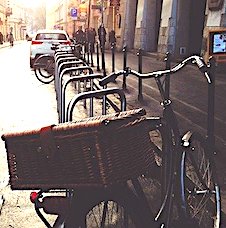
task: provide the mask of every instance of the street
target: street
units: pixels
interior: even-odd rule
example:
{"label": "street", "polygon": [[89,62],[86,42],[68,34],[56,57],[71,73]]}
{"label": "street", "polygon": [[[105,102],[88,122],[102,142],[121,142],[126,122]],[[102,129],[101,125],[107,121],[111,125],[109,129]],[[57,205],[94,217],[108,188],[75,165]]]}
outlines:
{"label": "street", "polygon": [[[29,64],[29,44],[26,42],[16,45],[12,48],[9,47],[0,49],[1,77],[0,100],[1,107],[0,118],[0,134],[13,131],[21,131],[28,129],[38,128],[47,125],[53,124],[58,122],[56,107],[55,91],[53,85],[43,85],[37,80],[34,74],[30,69]],[[26,227],[44,228],[44,225],[36,214],[33,206],[29,199],[30,191],[11,191],[8,185],[8,171],[6,153],[4,143],[1,139],[0,142],[0,195],[3,195],[4,199],[4,203],[1,210],[0,217],[0,227],[4,228],[11,227],[17,228]]]}
{"label": "street", "polygon": [[[1,76],[0,93],[0,102],[1,106],[0,119],[0,134],[13,131],[20,131],[39,128],[44,126],[58,123],[58,117],[56,107],[56,97],[53,83],[48,85],[44,85],[38,81],[29,66],[29,43],[25,41],[18,44],[12,48],[8,47],[0,49]],[[207,114],[207,85],[206,80],[197,69],[195,66],[189,65],[182,70],[171,77],[171,87],[170,94],[177,114],[179,118],[181,128],[183,133],[187,129],[194,129],[206,134]],[[0,227],[4,228],[9,227],[19,228],[24,227],[32,227],[39,228],[45,227],[35,213],[33,206],[29,201],[29,191],[11,191],[8,185],[8,171],[6,154],[4,142],[0,139],[0,195],[3,195],[5,201],[2,207],[0,202]],[[226,175],[226,169],[224,166],[226,158],[225,150],[226,146],[226,112],[225,91],[226,79],[224,74],[217,74],[216,81],[216,139],[216,143],[219,149],[217,157],[217,167],[221,182],[222,189],[226,189],[225,177]],[[161,99],[156,86],[154,80],[147,80],[143,81],[143,92],[144,102],[137,101],[137,78],[128,77],[126,95],[129,109],[137,107],[144,107],[149,115],[161,115],[162,109],[160,103]],[[149,72],[155,70],[165,69],[165,62],[157,60],[151,57],[145,56],[143,59],[143,72]],[[128,65],[133,69],[137,70],[137,56],[128,52]],[[116,70],[122,69],[123,58],[121,53],[116,53]],[[107,72],[111,72],[111,56],[109,50],[106,53]],[[222,190],[222,205],[224,211],[226,211],[225,201],[226,197]],[[111,86],[121,86],[122,82],[122,78],[118,78],[116,84],[112,82]],[[26,220],[24,215],[26,212]]]}

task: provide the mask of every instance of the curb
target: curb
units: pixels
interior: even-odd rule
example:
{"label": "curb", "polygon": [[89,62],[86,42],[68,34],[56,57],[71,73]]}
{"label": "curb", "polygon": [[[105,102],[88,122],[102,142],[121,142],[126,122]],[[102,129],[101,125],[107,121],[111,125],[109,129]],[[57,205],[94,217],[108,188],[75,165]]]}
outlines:
{"label": "curb", "polygon": [[[10,43],[8,42],[4,42],[4,43],[0,45],[0,49],[3,48],[10,47]],[[24,42],[26,40],[21,40],[17,41],[14,41],[14,45],[19,44]]]}

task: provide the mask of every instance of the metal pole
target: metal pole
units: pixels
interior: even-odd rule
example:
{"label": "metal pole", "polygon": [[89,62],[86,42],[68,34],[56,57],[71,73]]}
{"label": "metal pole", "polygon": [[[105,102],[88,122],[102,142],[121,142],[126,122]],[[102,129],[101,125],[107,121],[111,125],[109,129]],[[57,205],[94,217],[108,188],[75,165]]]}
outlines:
{"label": "metal pole", "polygon": [[[167,99],[171,98],[170,97],[170,74],[166,74],[165,79],[165,94]],[[166,69],[170,69],[171,65],[171,56],[170,52],[167,52],[164,61],[165,59],[166,65]]]}
{"label": "metal pole", "polygon": [[215,76],[216,62],[214,58],[211,58],[210,61],[210,70],[209,75],[212,83],[208,85],[208,115],[207,130],[207,134],[209,145],[212,148],[214,148],[215,143],[214,128],[214,123],[215,101]]}
{"label": "metal pole", "polygon": [[91,0],[89,0],[88,5],[88,21],[87,26],[89,30],[90,24],[90,18],[91,14],[90,16],[91,9],[90,11],[91,5]]}
{"label": "metal pole", "polygon": [[87,44],[87,49],[89,49],[85,51],[87,51],[87,61],[86,61],[89,66],[90,62],[90,55],[89,57],[90,53],[90,49],[88,41],[87,42],[86,46]]}
{"label": "metal pole", "polygon": [[97,71],[100,71],[99,58],[99,46],[98,41],[96,45],[97,57]]}
{"label": "metal pole", "polygon": [[[142,56],[143,52],[142,54],[142,49],[139,49],[137,54],[138,58],[138,72],[141,73],[142,73]],[[143,101],[142,86],[142,80],[143,79],[139,78],[138,83],[138,99],[139,101]]]}
{"label": "metal pole", "polygon": [[104,0],[101,1],[102,5],[101,9],[102,7],[101,14],[101,19],[100,34],[101,38],[100,36],[101,44],[101,50],[102,64],[102,68],[104,76],[106,76],[106,72],[105,59],[105,37],[106,33],[105,35],[104,20],[104,15],[103,10],[104,12]]}
{"label": "metal pole", "polygon": [[89,44],[90,55],[91,67],[94,67],[93,58],[93,46],[91,49],[91,44]]}
{"label": "metal pole", "polygon": [[76,25],[75,20],[73,20],[73,40],[75,37],[76,27],[75,29]]}
{"label": "metal pole", "polygon": [[[107,76],[106,75],[105,60],[105,39],[104,35],[105,37],[104,30],[105,30],[104,25],[104,0],[102,0],[101,15],[101,43],[102,43],[101,46],[102,63],[103,77]],[[102,110],[102,114],[105,115],[106,113],[106,95],[104,95],[102,101],[103,99]]]}
{"label": "metal pole", "polygon": [[[123,51],[123,69],[125,70],[127,66],[127,48],[128,47],[124,46]],[[126,87],[126,77],[127,76],[123,75],[123,82],[122,87],[125,91]]]}
{"label": "metal pole", "polygon": [[115,70],[115,45],[112,44],[111,46],[112,56],[112,72],[116,71]]}

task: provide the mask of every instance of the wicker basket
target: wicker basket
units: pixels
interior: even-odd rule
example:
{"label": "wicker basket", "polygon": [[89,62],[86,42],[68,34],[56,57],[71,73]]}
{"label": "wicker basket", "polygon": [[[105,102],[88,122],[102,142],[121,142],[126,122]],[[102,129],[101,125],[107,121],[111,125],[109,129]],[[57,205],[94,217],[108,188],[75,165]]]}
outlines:
{"label": "wicker basket", "polygon": [[10,176],[11,189],[54,189],[73,188],[87,186],[105,186],[124,181],[138,176],[144,172],[150,167],[154,160],[154,155],[145,118],[143,109],[136,110],[124,112],[98,117],[85,119],[76,122],[60,124],[56,126],[46,127],[38,130],[15,133],[4,134],[2,138],[5,142],[6,146]]}

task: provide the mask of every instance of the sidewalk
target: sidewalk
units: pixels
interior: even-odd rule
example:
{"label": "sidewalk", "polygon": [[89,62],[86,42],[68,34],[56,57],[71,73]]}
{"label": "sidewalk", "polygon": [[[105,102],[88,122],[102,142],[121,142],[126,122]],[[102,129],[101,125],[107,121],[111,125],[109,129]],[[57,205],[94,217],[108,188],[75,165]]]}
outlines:
{"label": "sidewalk", "polygon": [[[182,132],[192,129],[193,131],[197,131],[201,133],[205,136],[206,135],[207,115],[207,85],[206,80],[200,73],[195,65],[187,65],[184,69],[174,75],[171,76],[170,94],[173,104],[174,109],[178,118],[180,126]],[[226,213],[226,152],[226,103],[225,99],[226,95],[226,69],[224,70],[225,74],[221,73],[216,73],[215,92],[215,131],[217,151],[217,156],[215,157],[218,176],[220,183],[221,190],[222,210]],[[154,80],[148,80],[148,84],[143,82],[143,93],[144,101],[142,102],[138,101],[138,96],[137,92],[138,84],[137,79],[127,77],[127,88],[125,92],[127,100],[127,109],[142,107],[146,110],[147,114],[152,116],[161,115],[162,111],[162,107],[160,107],[160,98]],[[154,55],[143,56],[143,73],[166,69],[164,61],[157,60]],[[138,57],[132,53],[128,53],[127,64],[131,69],[138,70]],[[123,57],[122,53],[116,53],[115,62],[115,71],[123,69]],[[106,51],[106,71],[110,73],[112,72],[111,59],[111,55],[110,51]],[[122,77],[117,79],[117,83],[111,83],[110,86],[122,86]],[[172,63],[173,67],[176,63]]]}
{"label": "sidewalk", "polygon": [[[179,125],[182,133],[188,130],[197,131],[206,136],[207,118],[207,90],[207,82],[204,76],[200,72],[195,64],[194,65],[188,64],[183,69],[171,76],[170,92],[170,96],[173,103],[173,107],[179,120]],[[219,173],[220,181],[223,189],[226,189],[226,169],[225,165],[226,159],[226,133],[225,135],[226,127],[226,100],[225,102],[226,92],[225,88],[226,84],[226,76],[222,73],[216,73],[215,90],[215,134],[216,138],[217,154],[216,158],[217,162],[217,170]],[[154,79],[143,80],[143,95],[144,101],[142,102],[138,101],[138,81],[136,78],[128,76],[126,80],[127,82],[127,91],[126,89],[127,105],[128,109],[139,107],[144,107],[148,115],[162,115],[162,108],[160,104],[161,99]],[[166,69],[165,67],[166,63],[155,58],[149,55],[143,57],[143,73]],[[138,70],[138,57],[132,53],[128,53],[127,60],[127,66],[135,70]],[[118,52],[115,54],[115,71],[123,69],[123,54]],[[111,57],[111,53],[108,49],[105,54],[106,60],[106,68],[108,73],[112,72]],[[115,87],[122,87],[122,77],[119,77],[116,84],[112,83],[109,85]],[[176,63],[172,63],[173,67]]]}
{"label": "sidewalk", "polygon": [[[0,50],[1,48],[10,47],[10,43],[8,42],[3,42],[3,44],[0,44]],[[26,40],[17,40],[19,41],[14,41],[14,45],[19,44],[26,41],[27,42]]]}

